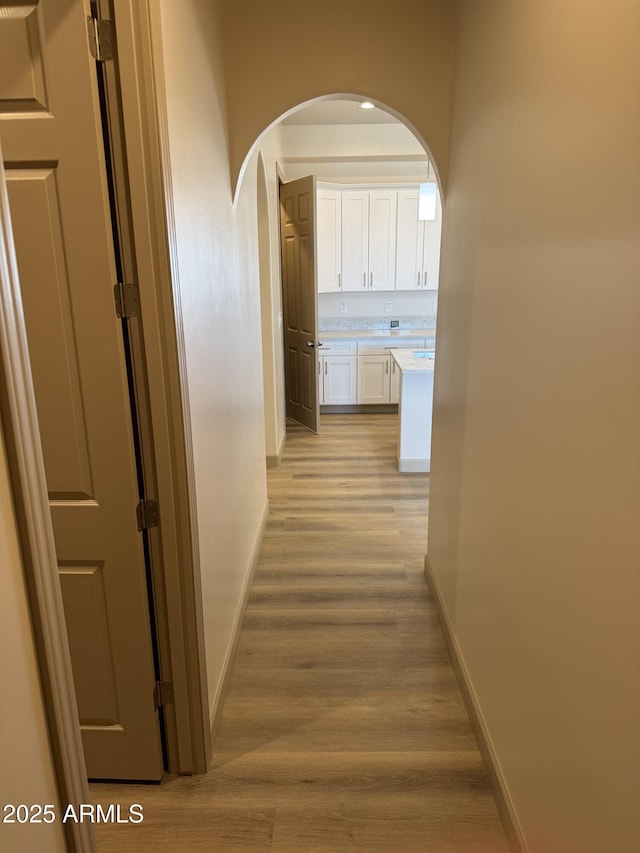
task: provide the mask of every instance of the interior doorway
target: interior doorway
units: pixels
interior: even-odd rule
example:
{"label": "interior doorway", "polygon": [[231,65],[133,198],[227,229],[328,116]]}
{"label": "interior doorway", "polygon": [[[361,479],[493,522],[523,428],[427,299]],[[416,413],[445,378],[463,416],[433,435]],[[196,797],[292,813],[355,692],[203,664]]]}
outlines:
{"label": "interior doorway", "polygon": [[[438,198],[438,236],[430,250],[439,257],[442,207],[435,168],[424,145],[399,117],[380,105],[369,110],[360,109],[361,99],[348,99],[341,96],[304,105],[291,112],[261,139],[258,157],[258,214],[261,255],[269,256],[270,263],[261,263],[261,297],[263,312],[263,363],[265,379],[265,427],[267,464],[275,464],[280,457],[284,437],[285,407],[281,284],[278,263],[281,248],[277,243],[277,181],[294,179],[313,172],[319,185],[353,190],[385,186],[404,189],[401,205],[405,221],[415,211],[415,228],[401,248],[405,262],[397,268],[403,290],[324,288],[320,280],[318,298],[319,342],[326,328],[367,327],[378,335],[394,321],[407,332],[412,320],[422,314],[430,331],[428,345],[433,346],[437,311],[437,274],[429,276],[429,287],[424,287],[423,268],[419,266],[423,250],[423,237],[417,222],[418,186],[425,183]],[[383,352],[381,364],[371,368],[383,383],[386,377]],[[346,377],[356,369],[344,362],[342,376]],[[334,263],[334,284],[339,282],[340,271]],[[367,406],[379,394],[377,389],[368,395]],[[324,351],[319,349],[317,356],[320,363]],[[326,360],[325,368],[333,367],[333,362]],[[385,384],[381,394],[390,394]]]}

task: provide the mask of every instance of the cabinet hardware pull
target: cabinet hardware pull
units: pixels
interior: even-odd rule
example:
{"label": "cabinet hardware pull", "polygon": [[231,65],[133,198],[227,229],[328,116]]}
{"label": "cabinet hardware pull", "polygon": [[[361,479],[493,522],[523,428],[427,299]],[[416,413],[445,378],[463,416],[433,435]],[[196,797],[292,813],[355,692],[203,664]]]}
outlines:
{"label": "cabinet hardware pull", "polygon": [[325,361],[324,365],[325,375],[327,375],[328,371],[328,364],[326,360]]}
{"label": "cabinet hardware pull", "polygon": [[366,288],[366,273],[367,272],[363,273],[363,287]]}
{"label": "cabinet hardware pull", "polygon": [[341,273],[338,273],[337,277],[338,279],[338,289],[341,289]]}
{"label": "cabinet hardware pull", "polygon": [[385,363],[385,373],[389,374],[389,362],[388,359]]}
{"label": "cabinet hardware pull", "polygon": [[427,289],[427,272],[425,269],[423,279],[423,288],[426,289]]}
{"label": "cabinet hardware pull", "polygon": [[373,286],[373,274],[371,271],[370,276],[370,287],[372,290]]}
{"label": "cabinet hardware pull", "polygon": [[420,288],[421,274],[420,270],[419,272],[418,270],[417,277],[417,287]]}

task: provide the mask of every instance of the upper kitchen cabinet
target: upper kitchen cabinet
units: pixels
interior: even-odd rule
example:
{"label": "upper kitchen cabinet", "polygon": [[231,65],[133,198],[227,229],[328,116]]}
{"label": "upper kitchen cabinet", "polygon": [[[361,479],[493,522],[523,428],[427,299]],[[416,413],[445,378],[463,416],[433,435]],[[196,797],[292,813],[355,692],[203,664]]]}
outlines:
{"label": "upper kitchen cabinet", "polygon": [[348,189],[342,192],[342,291],[358,291],[395,290],[396,221],[397,217],[397,190],[385,189],[359,190]]}
{"label": "upper kitchen cabinet", "polygon": [[442,213],[440,197],[436,194],[436,216],[434,220],[418,220],[419,187],[398,190],[397,218],[396,290],[430,290],[438,288]]}
{"label": "upper kitchen cabinet", "polygon": [[342,283],[342,192],[335,190],[317,187],[317,273],[318,293],[340,292]]}

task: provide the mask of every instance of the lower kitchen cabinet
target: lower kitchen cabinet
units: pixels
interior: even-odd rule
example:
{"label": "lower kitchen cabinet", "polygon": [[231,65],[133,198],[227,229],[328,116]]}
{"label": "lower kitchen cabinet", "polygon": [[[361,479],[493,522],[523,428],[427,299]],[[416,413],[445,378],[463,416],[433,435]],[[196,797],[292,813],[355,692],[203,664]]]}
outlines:
{"label": "lower kitchen cabinet", "polygon": [[382,338],[356,341],[324,340],[318,362],[319,405],[327,406],[381,404],[399,404],[401,372],[388,350],[397,348],[420,349],[425,347],[425,338]]}
{"label": "lower kitchen cabinet", "polygon": [[398,404],[400,400],[400,386],[401,372],[395,360],[392,356],[389,356],[390,360],[390,396],[389,403]]}
{"label": "lower kitchen cabinet", "polygon": [[346,405],[355,404],[357,399],[356,388],[357,376],[355,355],[332,355],[330,356],[320,356],[319,361],[319,396],[321,405]]}
{"label": "lower kitchen cabinet", "polygon": [[390,354],[383,354],[358,355],[357,386],[357,400],[358,404],[390,403]]}

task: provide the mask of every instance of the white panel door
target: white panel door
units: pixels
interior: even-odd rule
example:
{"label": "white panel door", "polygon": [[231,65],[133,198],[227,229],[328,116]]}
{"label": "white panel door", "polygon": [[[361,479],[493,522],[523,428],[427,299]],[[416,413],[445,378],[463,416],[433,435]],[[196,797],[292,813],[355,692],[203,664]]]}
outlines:
{"label": "white panel door", "polygon": [[0,133],[6,165],[12,219],[68,637],[88,774],[97,778],[156,780],[164,773],[159,724],[154,704],[155,677],[144,550],[135,515],[139,494],[122,323],[115,315],[113,292],[116,277],[95,62],[88,51],[87,26],[89,3],[81,0],[43,0],[28,2],[0,2]]}
{"label": "white panel door", "polygon": [[372,190],[370,194],[369,211],[369,290],[395,290],[396,244],[397,210],[397,190]]}
{"label": "white panel door", "polygon": [[358,364],[357,387],[358,387],[357,400],[359,404],[389,403],[390,397],[390,355],[358,355]]}
{"label": "white panel door", "polygon": [[421,289],[423,278],[424,252],[424,223],[418,219],[419,187],[398,191],[397,226],[396,277],[396,290],[416,290]]}
{"label": "white panel door", "polygon": [[344,405],[355,404],[357,399],[356,390],[357,373],[356,364],[356,356],[329,356],[324,358],[324,405]]}
{"label": "white panel door", "polygon": [[319,293],[336,292],[341,291],[342,239],[342,228],[341,209],[342,193],[339,191],[317,188],[317,284]]}
{"label": "white panel door", "polygon": [[342,194],[342,291],[367,291],[369,284],[369,193],[365,191],[346,190]]}

